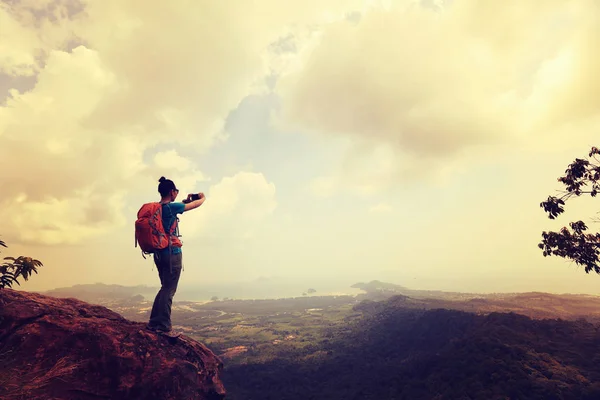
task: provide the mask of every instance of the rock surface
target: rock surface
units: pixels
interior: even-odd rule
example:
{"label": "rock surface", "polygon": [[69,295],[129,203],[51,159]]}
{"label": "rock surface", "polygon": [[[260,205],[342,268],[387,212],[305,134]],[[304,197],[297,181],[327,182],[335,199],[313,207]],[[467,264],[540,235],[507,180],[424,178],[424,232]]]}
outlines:
{"label": "rock surface", "polygon": [[130,321],[104,307],[93,305],[74,299],[61,299],[3,288],[0,292],[0,400],[31,399],[59,400],[84,399],[139,399],[216,400],[225,398],[225,391],[219,376],[223,363],[207,347],[183,335],[177,339],[171,339],[146,331],[144,324]]}

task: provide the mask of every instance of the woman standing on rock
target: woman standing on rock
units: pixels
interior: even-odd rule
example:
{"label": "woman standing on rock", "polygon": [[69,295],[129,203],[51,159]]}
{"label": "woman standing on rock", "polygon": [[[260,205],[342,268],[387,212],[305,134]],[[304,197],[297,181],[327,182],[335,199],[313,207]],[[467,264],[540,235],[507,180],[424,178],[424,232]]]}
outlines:
{"label": "woman standing on rock", "polygon": [[162,208],[162,222],[165,232],[169,238],[169,244],[166,248],[154,251],[154,261],[158,271],[161,284],[161,288],[155,298],[147,328],[152,331],[164,334],[170,337],[176,337],[180,335],[172,330],[171,317],[172,302],[176,291],[182,268],[182,244],[178,236],[178,219],[177,215],[196,208],[204,203],[205,197],[203,193],[189,194],[187,198],[181,202],[175,202],[179,192],[172,180],[161,177],[159,181],[158,190],[161,196],[160,204]]}

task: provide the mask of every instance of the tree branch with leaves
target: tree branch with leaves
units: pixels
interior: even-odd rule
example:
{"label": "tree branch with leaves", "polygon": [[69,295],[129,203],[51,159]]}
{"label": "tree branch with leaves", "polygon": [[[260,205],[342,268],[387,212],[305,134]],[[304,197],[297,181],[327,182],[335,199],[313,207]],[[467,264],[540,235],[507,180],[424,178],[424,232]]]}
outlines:
{"label": "tree branch with leaves", "polygon": [[[542,232],[543,241],[537,245],[543,252],[544,257],[553,255],[573,260],[576,264],[584,266],[586,274],[592,271],[600,274],[600,233],[585,233],[589,229],[582,220],[569,223],[570,228],[564,227],[558,232]],[[592,146],[587,159],[576,158],[574,162],[570,164],[565,171],[565,175],[557,179],[566,187],[559,196],[549,196],[547,200],[539,204],[551,219],[555,219],[564,212],[565,202],[571,198],[587,194],[595,198],[600,191],[600,150]]]}
{"label": "tree branch with leaves", "polygon": [[[0,266],[0,289],[7,287],[11,288],[14,283],[20,284],[18,280],[21,276],[26,282],[33,273],[38,273],[37,268],[44,266],[39,260],[33,259],[30,257],[20,256],[18,257],[5,257],[3,262]],[[0,246],[7,248],[5,242],[0,240]]]}

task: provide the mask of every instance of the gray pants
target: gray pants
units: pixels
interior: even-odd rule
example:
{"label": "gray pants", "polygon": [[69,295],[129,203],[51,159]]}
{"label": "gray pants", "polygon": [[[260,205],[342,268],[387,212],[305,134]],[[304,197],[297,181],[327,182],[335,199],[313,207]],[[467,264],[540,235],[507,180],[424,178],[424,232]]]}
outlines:
{"label": "gray pants", "polygon": [[161,283],[161,288],[155,298],[148,325],[148,328],[165,331],[170,331],[172,327],[171,320],[171,311],[173,298],[176,292],[182,268],[182,253],[177,254],[171,254],[170,266],[168,256],[164,256],[159,258],[155,256],[154,260],[158,271]]}

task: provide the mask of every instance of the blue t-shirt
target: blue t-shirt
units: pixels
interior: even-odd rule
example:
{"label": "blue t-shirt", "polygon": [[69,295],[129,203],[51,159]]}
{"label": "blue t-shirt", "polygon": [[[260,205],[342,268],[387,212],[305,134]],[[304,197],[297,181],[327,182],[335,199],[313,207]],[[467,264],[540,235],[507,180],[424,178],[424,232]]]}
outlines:
{"label": "blue t-shirt", "polygon": [[[170,229],[171,229],[172,225],[178,214],[182,214],[185,208],[185,204],[178,202],[173,202],[171,203],[167,203],[162,205],[162,216],[163,226],[168,234]],[[181,247],[171,247],[171,254],[177,254],[181,253]],[[178,234],[178,227],[176,226],[175,230],[169,233],[176,235]],[[168,248],[160,251],[161,254],[168,254]]]}

